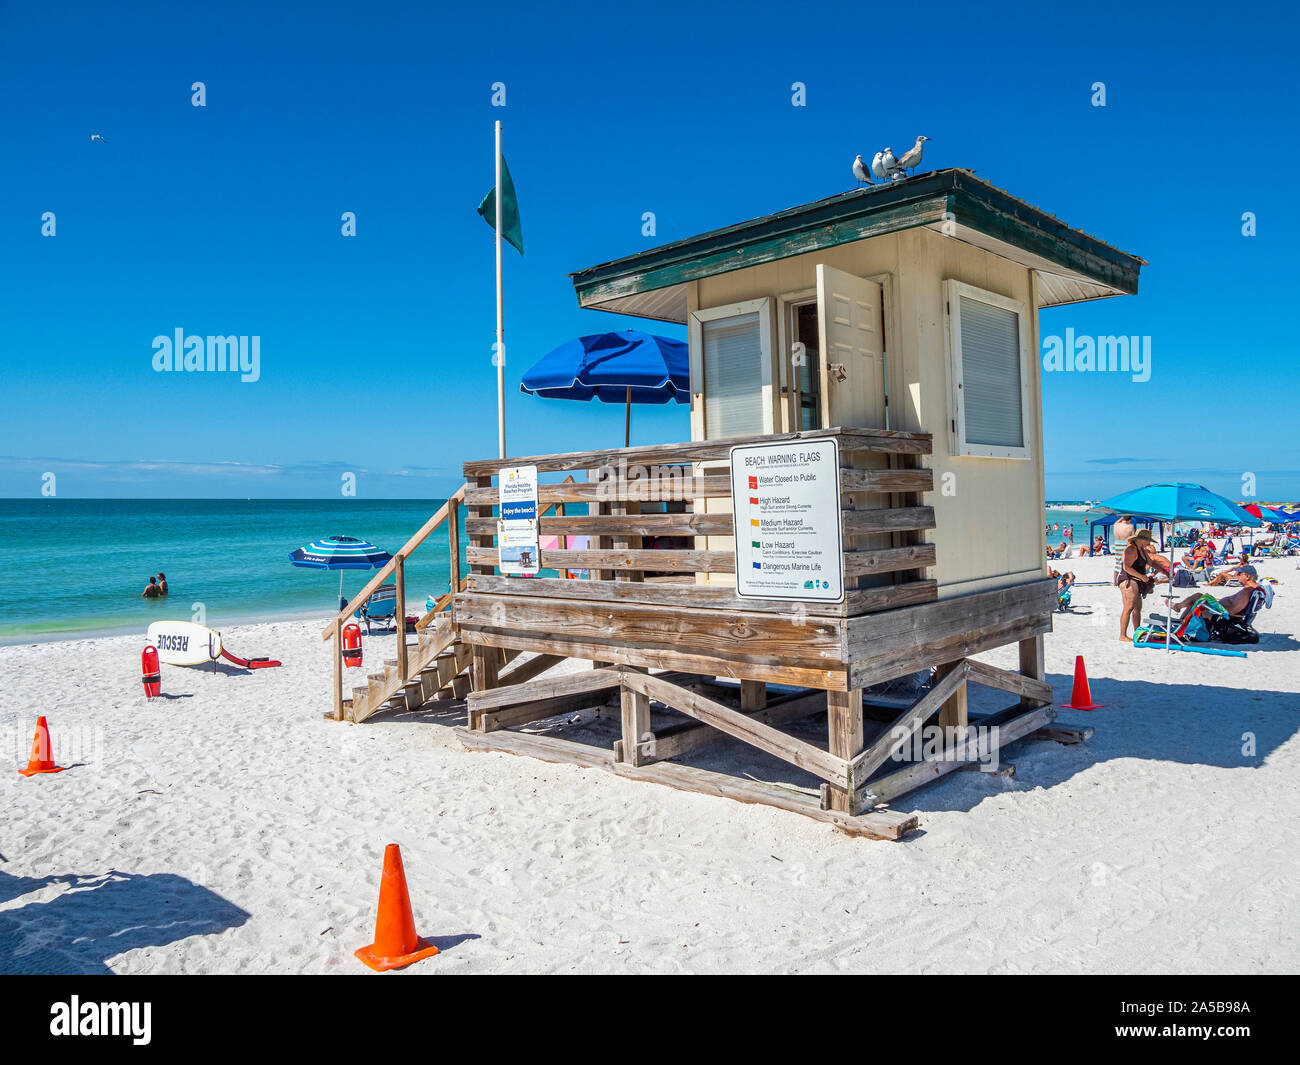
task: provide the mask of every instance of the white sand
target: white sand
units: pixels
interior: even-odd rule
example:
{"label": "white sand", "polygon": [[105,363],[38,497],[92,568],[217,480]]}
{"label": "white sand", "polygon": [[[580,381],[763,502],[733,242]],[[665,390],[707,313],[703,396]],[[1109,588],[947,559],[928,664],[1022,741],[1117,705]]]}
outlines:
{"label": "white sand", "polygon": [[[1020,743],[1004,756],[1019,768],[1013,781],[975,772],[955,773],[899,803],[920,813],[922,831],[901,844],[852,839],[800,816],[513,756],[464,752],[450,729],[424,717],[355,726],[327,722],[330,663],[316,623],[288,622],[230,629],[224,636],[235,654],[280,656],[285,667],[250,674],[164,667],[165,700],[145,704],[139,679],[139,636],[0,647],[0,736],[11,767],[0,773],[0,972],[366,972],[351,952],[370,941],[384,843],[402,844],[418,928],[445,950],[406,973],[533,971],[1282,972],[1300,968],[1300,739],[1300,658],[1297,559],[1259,565],[1280,580],[1274,607],[1256,622],[1264,638],[1245,660],[1135,649],[1118,643],[1116,590],[1082,585],[1047,641],[1047,666],[1060,703],[1068,700],[1075,652],[1084,653],[1101,711],[1060,715],[1097,728],[1088,744]],[[47,714],[62,774],[21,778],[37,714]],[[1109,581],[1110,560],[1073,560],[1081,580]],[[370,663],[392,654],[378,637],[366,646]],[[984,657],[1010,667],[1014,647]]]}

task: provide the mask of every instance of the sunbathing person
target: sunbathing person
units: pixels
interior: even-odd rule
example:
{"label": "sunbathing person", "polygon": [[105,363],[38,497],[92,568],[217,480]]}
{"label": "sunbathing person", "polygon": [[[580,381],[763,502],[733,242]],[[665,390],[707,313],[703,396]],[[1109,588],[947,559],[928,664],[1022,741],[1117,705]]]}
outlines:
{"label": "sunbathing person", "polygon": [[[1240,581],[1240,589],[1217,600],[1218,604],[1232,616],[1240,617],[1244,615],[1251,601],[1253,590],[1259,587],[1257,570],[1252,566],[1247,565],[1239,567],[1231,573]],[[1172,605],[1172,610],[1181,615],[1203,599],[1216,599],[1205,593],[1198,593]]]}

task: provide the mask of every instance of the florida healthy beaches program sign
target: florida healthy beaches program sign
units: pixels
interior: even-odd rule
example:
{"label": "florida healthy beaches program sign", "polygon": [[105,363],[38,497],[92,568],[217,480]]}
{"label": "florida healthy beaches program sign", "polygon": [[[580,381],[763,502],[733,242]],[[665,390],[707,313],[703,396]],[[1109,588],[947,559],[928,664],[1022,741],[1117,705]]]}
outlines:
{"label": "florida healthy beaches program sign", "polygon": [[844,599],[838,445],[832,438],[784,443],[737,446],[730,449],[737,591],[740,597],[803,601],[838,602]]}
{"label": "florida healthy beaches program sign", "polygon": [[499,472],[499,507],[498,536],[499,568],[504,575],[535,576],[540,570],[539,549],[537,468],[533,466],[502,468]]}

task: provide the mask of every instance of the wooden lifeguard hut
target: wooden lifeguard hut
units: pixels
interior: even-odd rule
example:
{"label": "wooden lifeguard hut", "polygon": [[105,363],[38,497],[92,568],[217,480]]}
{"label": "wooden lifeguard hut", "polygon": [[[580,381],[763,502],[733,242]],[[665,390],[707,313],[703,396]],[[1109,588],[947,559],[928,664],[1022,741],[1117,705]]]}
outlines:
{"label": "wooden lifeguard hut", "polygon": [[[346,616],[392,574],[403,596],[403,562],[436,529],[446,527],[453,589],[422,619],[418,639],[346,699],[336,645],[333,718],[361,721],[385,705],[419,705],[433,698],[467,697],[466,745],[602,767],[625,776],[795,810],[858,834],[895,839],[916,821],[887,804],[929,780],[1032,733],[1077,740],[1078,730],[1055,730],[1041,644],[1056,603],[1055,582],[1046,577],[1038,308],[1136,292],[1142,260],[1069,226],[961,169],[951,169],[842,194],[592,267],[571,275],[580,306],[688,326],[691,363],[691,441],[652,446],[466,461],[465,483],[322,634],[337,643]],[[778,787],[685,764],[682,759],[729,736],[803,770],[818,786]],[[560,538],[536,563],[556,576],[511,576],[499,572],[515,502],[503,508],[504,485],[531,481],[534,536]],[[601,748],[573,737],[565,726],[595,714],[618,721],[614,740]],[[966,687],[973,682],[1007,693],[1009,706],[981,717],[967,711]],[[913,674],[919,684],[908,704],[883,707],[870,689]],[[1018,644],[1019,671],[997,669],[970,656]],[[924,727],[941,729],[942,749],[908,759],[910,741]],[[805,735],[816,715],[825,715],[824,742]],[[464,507],[467,543],[462,567],[458,513]],[[548,673],[566,659],[584,660],[581,669]]]}

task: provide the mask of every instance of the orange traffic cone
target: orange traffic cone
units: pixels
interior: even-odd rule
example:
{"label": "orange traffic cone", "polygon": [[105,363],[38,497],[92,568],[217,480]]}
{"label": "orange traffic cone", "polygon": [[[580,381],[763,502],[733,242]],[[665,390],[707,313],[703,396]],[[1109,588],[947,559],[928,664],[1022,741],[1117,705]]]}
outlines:
{"label": "orange traffic cone", "polygon": [[399,847],[397,844],[388,844],[385,851],[374,943],[355,952],[356,956],[372,969],[379,971],[402,968],[438,953],[438,948],[417,935]]}
{"label": "orange traffic cone", "polygon": [[44,716],[39,716],[37,722],[29,764],[25,769],[17,770],[21,774],[29,777],[37,774],[63,772],[66,767],[57,767],[52,757],[52,749],[48,725]]}
{"label": "orange traffic cone", "polygon": [[1101,708],[1101,704],[1093,704],[1089,684],[1082,654],[1077,656],[1071,699],[1069,703],[1064,704],[1064,708],[1089,711]]}

